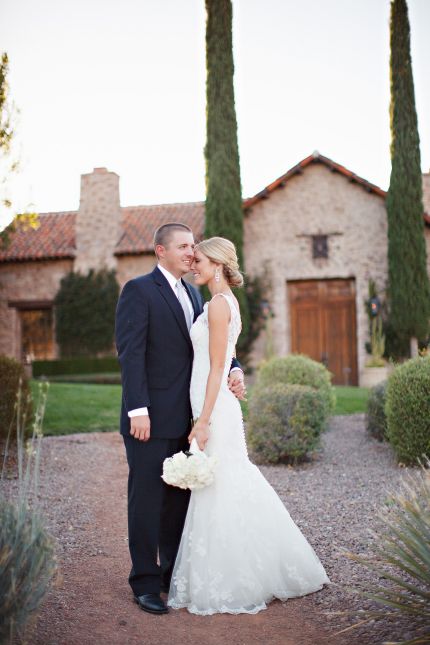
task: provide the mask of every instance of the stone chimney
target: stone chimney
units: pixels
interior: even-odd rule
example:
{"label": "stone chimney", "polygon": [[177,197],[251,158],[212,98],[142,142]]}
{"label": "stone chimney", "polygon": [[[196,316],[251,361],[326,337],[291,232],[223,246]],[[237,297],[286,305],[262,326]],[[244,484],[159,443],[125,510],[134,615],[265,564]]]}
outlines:
{"label": "stone chimney", "polygon": [[430,215],[430,169],[428,173],[423,173],[423,199],[424,211],[428,214]]}
{"label": "stone chimney", "polygon": [[73,269],[82,273],[86,273],[91,269],[99,270],[103,268],[114,269],[117,263],[114,251],[119,238],[121,217],[119,191],[119,177],[115,172],[110,172],[105,168],[94,168],[93,172],[81,176],[80,204],[76,222],[76,256]]}

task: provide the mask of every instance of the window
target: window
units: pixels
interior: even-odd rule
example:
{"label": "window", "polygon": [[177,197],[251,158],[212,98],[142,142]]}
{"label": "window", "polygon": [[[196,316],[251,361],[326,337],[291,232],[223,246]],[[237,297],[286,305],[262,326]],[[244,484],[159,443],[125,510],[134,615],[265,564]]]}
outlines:
{"label": "window", "polygon": [[21,322],[21,338],[22,356],[24,360],[45,359],[54,358],[53,309],[51,307],[40,309],[22,309],[19,311]]}
{"label": "window", "polygon": [[328,258],[328,235],[312,235],[312,253],[314,259],[319,258]]}

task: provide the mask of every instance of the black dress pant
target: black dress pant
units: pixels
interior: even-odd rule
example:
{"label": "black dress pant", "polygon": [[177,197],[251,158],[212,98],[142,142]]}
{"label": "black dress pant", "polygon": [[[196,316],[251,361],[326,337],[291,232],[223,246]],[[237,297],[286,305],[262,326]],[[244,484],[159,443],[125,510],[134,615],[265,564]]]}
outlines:
{"label": "black dress pant", "polygon": [[165,439],[151,438],[146,442],[140,441],[131,436],[123,436],[124,440],[129,468],[128,491],[128,524],[129,546],[132,564],[129,580],[130,585],[135,595],[160,592],[160,585],[169,585],[182,533],[189,501],[190,491],[167,485],[161,478],[163,461],[177,452],[188,449],[188,432],[180,439]]}

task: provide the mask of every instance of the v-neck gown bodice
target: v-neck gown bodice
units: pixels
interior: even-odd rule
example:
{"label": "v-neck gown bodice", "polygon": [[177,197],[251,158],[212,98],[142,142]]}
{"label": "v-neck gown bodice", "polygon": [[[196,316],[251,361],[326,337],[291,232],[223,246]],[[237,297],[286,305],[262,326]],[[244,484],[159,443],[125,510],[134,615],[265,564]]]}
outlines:
{"label": "v-neck gown bodice", "polygon": [[[204,615],[219,613],[255,613],[266,608],[266,603],[275,597],[283,600],[317,591],[329,580],[315,552],[294,522],[280,499],[256,466],[248,458],[240,404],[228,388],[227,381],[235,346],[241,329],[240,315],[231,296],[223,294],[229,304],[231,313],[223,381],[211,416],[210,437],[205,449],[206,454],[217,456],[216,476],[213,485],[192,492],[180,545],[174,568],[168,603],[173,608],[186,608],[192,613]],[[204,402],[207,380],[210,371],[208,309],[207,305],[190,330],[194,353],[190,395],[194,419],[200,415]]]}

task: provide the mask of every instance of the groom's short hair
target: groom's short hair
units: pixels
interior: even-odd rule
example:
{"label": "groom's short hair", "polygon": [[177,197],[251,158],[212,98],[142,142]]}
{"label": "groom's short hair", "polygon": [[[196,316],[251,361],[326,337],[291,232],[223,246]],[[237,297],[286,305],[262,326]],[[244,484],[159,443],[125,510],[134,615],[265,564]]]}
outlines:
{"label": "groom's short hair", "polygon": [[153,241],[154,251],[157,245],[167,246],[171,240],[172,236],[175,231],[186,231],[192,233],[191,228],[185,224],[176,222],[172,222],[161,225],[155,232]]}

